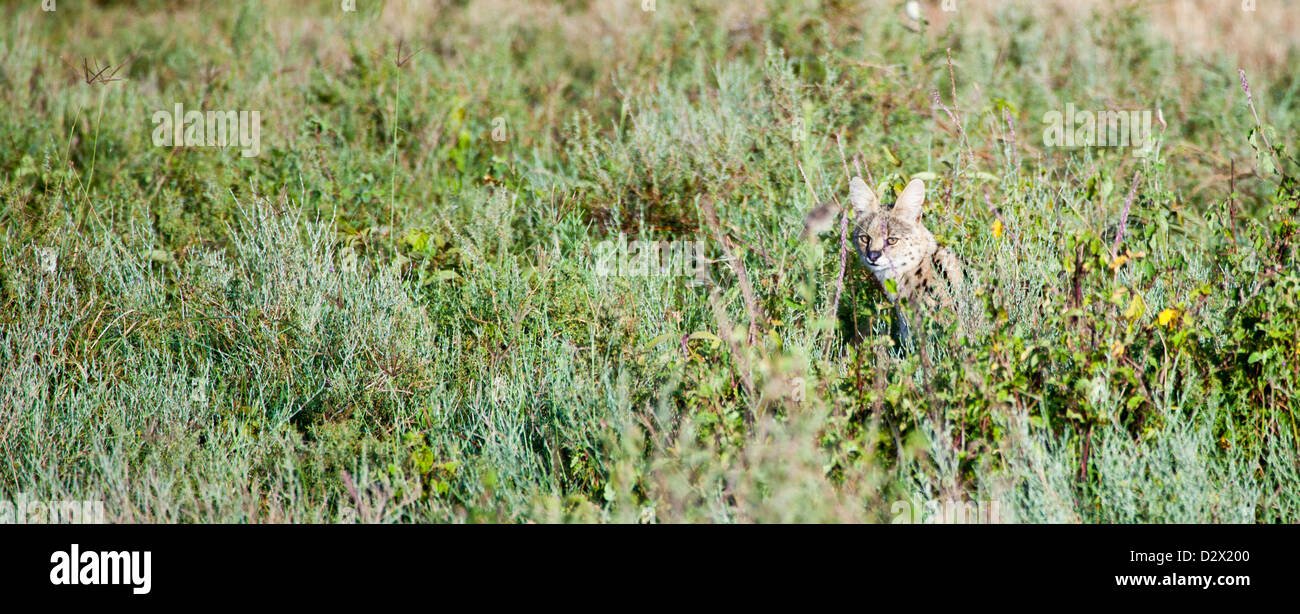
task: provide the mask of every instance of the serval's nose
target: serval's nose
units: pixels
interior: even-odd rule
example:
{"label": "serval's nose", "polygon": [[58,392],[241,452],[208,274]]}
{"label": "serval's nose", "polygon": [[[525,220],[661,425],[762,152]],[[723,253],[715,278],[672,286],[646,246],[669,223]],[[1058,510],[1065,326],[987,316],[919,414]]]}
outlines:
{"label": "serval's nose", "polygon": [[867,257],[868,261],[874,264],[881,255],[883,253],[880,251],[867,251]]}

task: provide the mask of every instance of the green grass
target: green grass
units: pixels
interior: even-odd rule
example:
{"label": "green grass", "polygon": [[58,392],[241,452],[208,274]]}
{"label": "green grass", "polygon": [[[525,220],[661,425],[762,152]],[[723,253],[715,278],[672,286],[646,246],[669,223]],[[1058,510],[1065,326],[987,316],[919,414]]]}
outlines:
{"label": "green grass", "polygon": [[[364,4],[345,14],[336,2],[264,3],[63,2],[53,14],[23,7],[0,30],[0,389],[0,499],[103,500],[110,522],[890,522],[896,501],[999,500],[1004,520],[1027,522],[1295,522],[1300,519],[1296,402],[1300,371],[1300,275],[1296,271],[1298,87],[1292,62],[1246,62],[1231,49],[1177,50],[1148,10],[1101,3],[1071,19],[1030,4],[967,8],[919,33],[907,28],[895,3],[773,1],[759,7],[661,0],[649,14],[630,2]],[[932,326],[912,352],[892,346],[886,300],[852,256],[842,272],[837,235],[807,246],[796,238],[816,201],[847,196],[846,166],[858,164],[885,190],[929,172],[926,224],[963,259],[972,283],[961,296],[969,334]],[[1125,148],[1045,148],[1041,117],[1064,106],[1162,110],[1157,154],[1141,159]],[[629,239],[705,241],[713,283],[699,286],[684,277],[601,277],[593,266],[595,246],[622,233]],[[235,148],[153,146],[151,114],[179,102],[188,109],[260,111],[261,155],[244,159]],[[126,63],[115,82],[85,83],[81,59],[92,68]],[[1237,70],[1247,70],[1257,123]],[[58,253],[53,271],[40,266],[45,249]]]}

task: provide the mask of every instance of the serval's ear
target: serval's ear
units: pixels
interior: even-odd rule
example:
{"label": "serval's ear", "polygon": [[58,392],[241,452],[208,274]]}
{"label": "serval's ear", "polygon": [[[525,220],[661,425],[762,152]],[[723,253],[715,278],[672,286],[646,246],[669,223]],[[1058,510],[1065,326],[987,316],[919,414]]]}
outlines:
{"label": "serval's ear", "polygon": [[906,186],[894,205],[892,211],[894,215],[900,218],[913,220],[919,222],[925,197],[925,187],[922,179],[913,179]]}
{"label": "serval's ear", "polygon": [[879,208],[879,201],[876,195],[867,185],[860,176],[855,176],[851,179],[850,188],[850,200],[853,206],[855,219],[861,220],[865,218],[867,214]]}

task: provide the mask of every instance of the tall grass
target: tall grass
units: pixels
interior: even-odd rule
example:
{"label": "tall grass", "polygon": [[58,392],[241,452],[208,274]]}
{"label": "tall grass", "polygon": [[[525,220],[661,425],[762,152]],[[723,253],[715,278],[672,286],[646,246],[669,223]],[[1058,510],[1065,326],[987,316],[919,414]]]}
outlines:
{"label": "tall grass", "polygon": [[[65,2],[54,13],[20,12],[0,29],[0,136],[0,497],[104,501],[111,522],[891,522],[900,500],[1000,501],[1003,519],[1024,522],[1296,522],[1300,507],[1294,386],[1300,377],[1296,219],[1294,32],[1276,31],[1264,47],[1172,36],[1161,11],[1101,3],[973,4],[915,25],[892,3],[659,3],[648,13],[631,3],[388,3],[345,14],[337,4]],[[801,242],[802,216],[819,201],[844,197],[856,168],[887,194],[917,173],[929,173],[926,224],[966,262],[962,333],[932,325],[912,351],[892,345],[887,301],[850,255],[842,269],[840,236]],[[1145,159],[1124,148],[1047,148],[1040,118],[1065,107],[1160,109],[1159,147]],[[263,152],[153,146],[149,116],[178,102],[191,109],[260,110]],[[626,238],[705,241],[709,278],[599,275],[593,263],[598,242]],[[123,81],[86,84],[80,61],[122,66]],[[1258,125],[1237,72],[1248,74]],[[1263,18],[1207,11],[1210,19]]]}

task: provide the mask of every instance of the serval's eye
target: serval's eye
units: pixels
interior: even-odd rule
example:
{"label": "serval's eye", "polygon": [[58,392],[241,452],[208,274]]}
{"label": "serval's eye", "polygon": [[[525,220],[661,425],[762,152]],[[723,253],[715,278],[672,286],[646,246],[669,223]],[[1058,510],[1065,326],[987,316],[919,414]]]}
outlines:
{"label": "serval's eye", "polygon": [[887,245],[891,246],[896,244],[899,238],[895,237],[891,237],[886,240]]}

